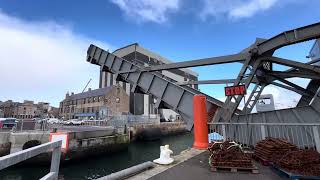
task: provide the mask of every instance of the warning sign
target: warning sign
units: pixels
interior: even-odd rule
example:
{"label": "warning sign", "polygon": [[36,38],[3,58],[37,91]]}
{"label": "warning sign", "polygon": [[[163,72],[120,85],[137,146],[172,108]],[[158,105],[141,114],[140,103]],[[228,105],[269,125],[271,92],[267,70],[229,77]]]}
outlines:
{"label": "warning sign", "polygon": [[240,95],[244,95],[246,94],[246,90],[245,85],[241,85],[237,86],[231,86],[225,87],[225,96],[229,96]]}

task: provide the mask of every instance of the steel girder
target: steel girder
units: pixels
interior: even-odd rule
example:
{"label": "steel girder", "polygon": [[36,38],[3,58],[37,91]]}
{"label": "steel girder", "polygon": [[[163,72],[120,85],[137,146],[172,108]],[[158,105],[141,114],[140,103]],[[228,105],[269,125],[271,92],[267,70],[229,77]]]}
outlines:
{"label": "steel girder", "polygon": [[[230,84],[228,83],[234,84],[236,80],[237,79],[222,79],[220,80],[210,80],[194,81],[189,81],[181,82],[177,82],[177,84],[182,85],[187,85],[202,84]],[[254,79],[252,81],[253,83],[257,83],[259,82],[255,76]]]}
{"label": "steel girder", "polygon": [[275,82],[272,82],[271,84],[285,89],[298,93],[298,94],[307,96],[312,98],[312,97],[308,92],[307,94],[304,90],[300,90],[290,86]]}
{"label": "steel girder", "polygon": [[[238,62],[243,62],[246,58],[246,54],[242,53],[232,55],[206,58],[196,60],[181,62],[175,63],[165,64],[154,66],[150,66],[139,69],[139,71],[144,72],[150,72],[164,70],[177,69],[182,68],[195,67],[200,66],[213,65]],[[137,69],[132,69],[134,70],[123,71],[118,72],[120,73],[124,73],[133,72],[137,71]]]}
{"label": "steel girder", "polygon": [[286,72],[276,71],[268,72],[267,75],[271,76],[275,76],[283,79],[296,77],[310,79],[320,79],[320,78],[319,74],[307,71],[303,71],[297,70],[299,71],[294,71]]}
{"label": "steel girder", "polygon": [[274,51],[282,47],[294,44],[301,42],[319,38],[320,36],[320,23],[316,23],[310,25],[291,30],[281,33],[269,39],[264,41],[261,43],[257,45],[257,52],[260,56],[261,55],[265,54],[271,51]]}

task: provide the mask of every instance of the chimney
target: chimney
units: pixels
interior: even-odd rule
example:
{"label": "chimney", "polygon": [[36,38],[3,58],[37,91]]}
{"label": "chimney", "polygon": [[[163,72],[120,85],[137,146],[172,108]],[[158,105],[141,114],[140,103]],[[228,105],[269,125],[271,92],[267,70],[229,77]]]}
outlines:
{"label": "chimney", "polygon": [[70,97],[69,96],[69,92],[66,93],[66,98]]}
{"label": "chimney", "polygon": [[74,95],[74,92],[71,92],[71,96]]}
{"label": "chimney", "polygon": [[88,88],[88,91],[91,91],[91,88]]}

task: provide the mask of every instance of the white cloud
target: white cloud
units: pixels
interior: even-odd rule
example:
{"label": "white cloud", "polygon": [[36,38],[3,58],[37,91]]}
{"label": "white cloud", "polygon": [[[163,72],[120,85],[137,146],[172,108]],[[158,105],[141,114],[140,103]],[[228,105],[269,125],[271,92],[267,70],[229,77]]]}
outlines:
{"label": "white cloud", "polygon": [[87,38],[75,33],[68,27],[59,24],[55,22],[33,22],[22,20],[18,18],[7,15],[0,10],[0,32],[1,36],[0,47],[0,100],[4,100],[11,99],[19,101],[26,99],[41,101],[47,101],[51,102],[55,105],[64,98],[65,91],[73,91],[78,92],[82,90],[89,79],[93,79],[91,86],[96,88],[98,84],[99,74],[99,67],[86,62],[86,51],[90,43],[97,43],[106,49],[110,48],[110,45]]}
{"label": "white cloud", "polygon": [[[282,109],[296,107],[296,106],[299,101],[301,97],[301,95],[289,90],[284,89],[277,86],[271,85],[270,85],[265,88],[264,89],[262,94],[272,94],[274,98],[275,104],[276,109]],[[300,86],[305,88],[308,84],[309,82],[310,81],[305,79],[299,78],[292,78],[287,80],[294,83]]]}
{"label": "white cloud", "polygon": [[262,11],[265,11],[269,9],[275,5],[280,1],[278,0],[223,0],[225,1],[217,0],[203,0],[203,8],[200,15],[202,19],[206,19],[211,16],[215,17],[216,18],[223,17],[227,17],[232,19],[245,18],[250,17]]}
{"label": "white cloud", "polygon": [[149,22],[147,21],[158,23],[160,24],[166,22],[168,19],[168,15],[170,12],[174,12],[178,10],[179,8],[179,1],[181,0],[111,0],[111,2],[117,5],[125,14],[127,16],[133,20],[137,21],[138,22]]}

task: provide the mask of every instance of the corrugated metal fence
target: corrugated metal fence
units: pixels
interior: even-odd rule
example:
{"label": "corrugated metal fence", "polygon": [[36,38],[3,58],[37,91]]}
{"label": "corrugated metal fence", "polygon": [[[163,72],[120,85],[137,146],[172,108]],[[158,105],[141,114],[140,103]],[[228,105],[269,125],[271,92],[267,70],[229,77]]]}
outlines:
{"label": "corrugated metal fence", "polygon": [[285,139],[294,144],[302,148],[312,148],[317,149],[320,153],[320,123],[235,123],[217,122],[208,123],[209,129],[209,133],[216,132],[223,136],[223,140],[233,140],[249,146],[253,146],[259,141],[268,137],[281,138]]}

